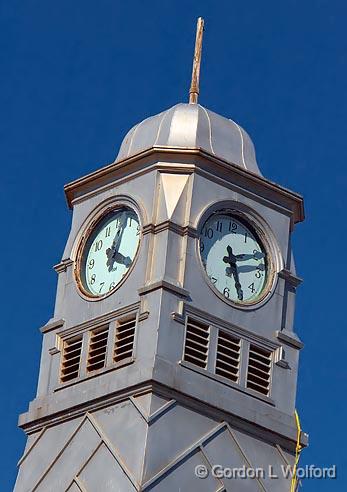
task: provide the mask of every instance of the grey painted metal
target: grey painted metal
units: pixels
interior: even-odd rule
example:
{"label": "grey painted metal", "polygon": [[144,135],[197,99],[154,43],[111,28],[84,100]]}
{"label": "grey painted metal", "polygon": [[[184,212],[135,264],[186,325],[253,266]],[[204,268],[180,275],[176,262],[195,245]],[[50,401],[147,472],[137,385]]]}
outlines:
{"label": "grey painted metal", "polygon": [[174,148],[178,147],[201,148],[212,154],[235,164],[254,173],[261,174],[256,161],[254,146],[248,134],[235,122],[211,111],[198,104],[188,104],[180,103],[157,115],[148,118],[133,127],[124,138],[119,152],[116,161],[122,160],[148,148],[158,146]]}
{"label": "grey painted metal", "polygon": [[[187,165],[184,147],[171,159],[158,161],[158,167],[144,162],[141,171],[132,175],[130,163],[128,174],[74,201],[72,224],[61,263],[57,267],[58,283],[54,317],[42,328],[43,343],[37,394],[26,413],[20,416],[19,424],[28,435],[28,442],[20,464],[15,492],[44,491],[132,491],[136,490],[199,491],[235,490],[233,480],[213,478],[199,479],[194,474],[195,466],[203,464],[210,470],[212,465],[243,466],[274,466],[276,470],[293,462],[296,433],[294,414],[300,341],[294,330],[294,300],[298,282],[291,250],[292,210],[277,206],[276,187],[266,198],[253,191],[252,173],[257,171],[251,143],[246,168],[252,172],[236,185],[232,172],[217,176],[206,172],[206,157],[195,157],[194,166]],[[201,266],[197,248],[197,231],[207,212],[225,204],[251,214],[270,238],[275,270],[275,281],[271,293],[261,306],[243,309],[230,305],[211,290]],[[138,258],[127,280],[111,295],[99,301],[89,300],[79,294],[74,272],[79,241],[97,211],[121,199],[130,202],[138,210],[143,230]],[[245,348],[251,340],[274,350],[270,398],[262,396],[182,361],[186,315],[194,316],[217,328],[235,333],[244,340]],[[146,120],[124,140],[119,159],[160,142],[161,146],[200,146],[213,145],[207,148],[242,166],[242,143],[231,122],[196,105],[178,105],[161,116]],[[84,333],[82,354],[86,354],[89,332],[93,327],[116,321],[132,313],[138,314],[134,359],[122,365],[114,364],[108,356],[109,366],[88,375],[84,359],[79,378],[67,384],[59,383],[60,358],[63,340],[77,333]],[[289,480],[265,480],[243,480],[236,489],[242,491],[265,490],[272,491],[289,490]],[[307,435],[301,434],[302,445],[307,442]]]}

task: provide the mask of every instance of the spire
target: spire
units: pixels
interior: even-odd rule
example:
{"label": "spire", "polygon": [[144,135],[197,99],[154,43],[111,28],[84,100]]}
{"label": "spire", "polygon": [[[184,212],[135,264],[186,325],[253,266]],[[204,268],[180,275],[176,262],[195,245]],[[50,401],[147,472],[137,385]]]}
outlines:
{"label": "spire", "polygon": [[189,92],[189,104],[197,104],[198,100],[199,92],[199,84],[200,70],[202,47],[202,42],[204,27],[204,22],[203,18],[199,17],[197,21],[197,25],[195,47],[192,72],[192,77],[191,84]]}

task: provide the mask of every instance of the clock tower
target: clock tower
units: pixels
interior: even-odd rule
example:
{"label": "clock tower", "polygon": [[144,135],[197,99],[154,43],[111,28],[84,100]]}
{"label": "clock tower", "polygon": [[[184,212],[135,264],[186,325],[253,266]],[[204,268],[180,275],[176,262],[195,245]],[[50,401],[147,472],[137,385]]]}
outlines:
{"label": "clock tower", "polygon": [[58,282],[54,315],[42,329],[43,343],[37,395],[18,422],[27,435],[27,445],[21,458],[15,492],[35,492],[232,491],[290,491],[292,477],[284,472],[295,465],[297,447],[306,445],[307,435],[299,431],[294,417],[299,350],[303,347],[293,327],[296,288],[299,284],[291,248],[291,236],[297,223],[304,219],[302,197],[261,176],[251,139],[238,124],[194,102],[194,86],[189,104],[179,104],[134,126],[126,135],[114,162],[65,186],[65,192],[72,214],[72,225],[61,262],[55,266]]}

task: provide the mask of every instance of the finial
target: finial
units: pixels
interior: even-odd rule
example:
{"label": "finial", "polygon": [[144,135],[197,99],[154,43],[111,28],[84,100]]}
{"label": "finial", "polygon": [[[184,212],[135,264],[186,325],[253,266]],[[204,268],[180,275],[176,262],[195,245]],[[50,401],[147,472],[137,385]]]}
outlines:
{"label": "finial", "polygon": [[189,104],[197,104],[198,100],[199,92],[199,84],[200,70],[202,47],[202,42],[204,26],[204,22],[203,18],[199,17],[197,21],[197,25],[195,47],[193,63],[192,77],[190,89],[189,94]]}

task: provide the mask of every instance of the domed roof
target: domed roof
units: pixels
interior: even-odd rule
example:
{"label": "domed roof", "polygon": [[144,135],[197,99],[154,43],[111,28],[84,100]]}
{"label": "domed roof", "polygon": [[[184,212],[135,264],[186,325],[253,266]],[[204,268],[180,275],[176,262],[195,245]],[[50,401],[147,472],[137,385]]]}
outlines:
{"label": "domed roof", "polygon": [[116,162],[125,159],[142,151],[157,146],[175,148],[200,148],[213,155],[254,173],[261,174],[256,161],[254,146],[248,134],[235,122],[211,111],[198,104],[188,104],[180,103],[157,115],[148,118],[133,127],[124,138]]}

